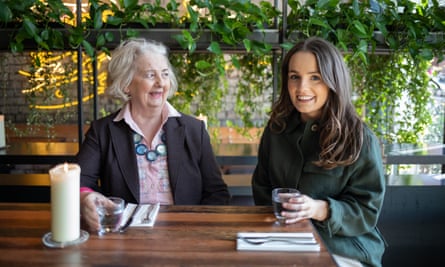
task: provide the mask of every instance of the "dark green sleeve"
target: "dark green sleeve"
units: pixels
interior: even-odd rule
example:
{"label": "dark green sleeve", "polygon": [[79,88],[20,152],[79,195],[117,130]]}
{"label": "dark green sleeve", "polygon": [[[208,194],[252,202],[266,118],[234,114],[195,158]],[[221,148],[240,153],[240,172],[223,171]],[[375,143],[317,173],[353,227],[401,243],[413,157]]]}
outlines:
{"label": "dark green sleeve", "polygon": [[386,182],[384,176],[384,170],[382,162],[382,156],[378,140],[367,128],[365,131],[365,141],[359,159],[345,171],[344,175],[348,180],[347,186],[343,189],[343,193],[335,198],[331,197],[327,198],[330,205],[331,217],[326,221],[320,224],[328,227],[330,235],[354,236],[371,231],[376,226],[377,222],[383,202],[386,186]]}

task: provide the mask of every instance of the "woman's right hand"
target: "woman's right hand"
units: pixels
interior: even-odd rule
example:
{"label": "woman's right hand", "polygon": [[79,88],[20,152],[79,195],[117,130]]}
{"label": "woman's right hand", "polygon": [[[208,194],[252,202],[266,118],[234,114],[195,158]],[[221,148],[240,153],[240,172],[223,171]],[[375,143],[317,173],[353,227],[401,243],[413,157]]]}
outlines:
{"label": "woman's right hand", "polygon": [[97,232],[99,229],[99,217],[96,210],[96,203],[102,200],[106,200],[106,197],[101,194],[97,192],[80,192],[80,208],[82,221],[86,224],[86,226],[90,232]]}

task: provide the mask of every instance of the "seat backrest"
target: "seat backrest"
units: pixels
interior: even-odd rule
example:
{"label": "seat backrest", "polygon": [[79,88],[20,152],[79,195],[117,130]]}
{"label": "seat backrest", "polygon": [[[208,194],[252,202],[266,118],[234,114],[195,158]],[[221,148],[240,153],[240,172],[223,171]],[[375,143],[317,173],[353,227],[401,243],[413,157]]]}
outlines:
{"label": "seat backrest", "polygon": [[386,191],[384,203],[378,223],[379,228],[389,245],[387,248],[383,258],[383,266],[445,266],[445,261],[442,256],[445,246],[445,186],[388,186]]}

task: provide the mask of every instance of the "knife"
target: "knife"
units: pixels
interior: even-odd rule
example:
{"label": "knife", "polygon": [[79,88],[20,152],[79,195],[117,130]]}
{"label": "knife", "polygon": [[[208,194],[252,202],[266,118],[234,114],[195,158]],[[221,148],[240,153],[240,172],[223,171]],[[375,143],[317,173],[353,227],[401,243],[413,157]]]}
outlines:
{"label": "knife", "polygon": [[283,239],[300,240],[311,241],[315,241],[315,238],[311,236],[275,236],[273,235],[257,236],[241,235],[237,237],[239,238],[246,239],[251,239],[255,240],[256,239],[260,240],[267,239]]}
{"label": "knife", "polygon": [[150,212],[149,218],[150,222],[150,223],[154,221],[155,220],[155,216],[156,217],[160,207],[160,203],[156,203],[153,208]]}
{"label": "knife", "polygon": [[159,203],[155,203],[157,204],[150,204],[150,205],[147,209],[145,217],[142,221],[141,224],[151,224],[154,220],[156,218],[154,218],[157,214],[159,207]]}
{"label": "knife", "polygon": [[131,224],[135,215],[137,210],[139,209],[139,205],[137,205],[133,210],[131,213],[130,217],[129,218],[125,224],[119,229],[119,232],[123,233]]}

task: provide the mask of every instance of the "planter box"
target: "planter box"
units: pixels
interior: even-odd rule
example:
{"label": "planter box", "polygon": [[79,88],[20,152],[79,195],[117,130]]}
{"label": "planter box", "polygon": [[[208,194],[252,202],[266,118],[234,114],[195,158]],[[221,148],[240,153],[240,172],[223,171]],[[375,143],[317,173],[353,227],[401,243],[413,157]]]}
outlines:
{"label": "planter box", "polygon": [[[156,28],[142,29],[133,28],[131,29],[137,32],[139,37],[142,37],[155,40],[163,43],[169,47],[173,51],[185,51],[173,37],[174,36],[182,33],[183,29]],[[273,49],[280,50],[280,34],[278,29],[266,29],[264,30],[255,30],[249,38],[250,39],[260,42],[264,42],[272,45]],[[106,32],[111,33],[114,37],[113,41],[107,42],[106,47],[112,49],[118,45],[122,39],[126,38],[126,33],[130,28],[119,29],[113,28],[98,30],[91,30],[87,39],[91,44],[95,44],[98,34]],[[197,51],[206,51],[211,41],[216,39],[209,30],[205,30],[197,42]],[[14,29],[0,29],[0,35],[7,37],[0,40],[0,50],[6,51],[10,50],[9,43],[16,30]],[[226,45],[221,43],[221,48],[225,51],[245,51],[243,45],[234,46]],[[26,50],[37,50],[37,44],[31,40],[27,40],[24,44]],[[67,30],[61,28],[60,30],[66,37],[68,34]],[[71,49],[66,42],[66,50]]]}
{"label": "planter box", "polygon": [[[390,53],[393,49],[390,49],[386,43],[385,38],[381,32],[380,31],[376,31],[373,33],[373,37],[377,44],[376,46],[375,53],[378,54],[386,54]],[[445,43],[445,33],[441,32],[432,32],[425,38],[425,42],[432,44],[438,44]],[[292,32],[288,37],[289,40],[297,40],[304,39],[305,37],[301,32],[297,31],[296,32]]]}
{"label": "planter box", "polygon": [[[184,29],[151,28],[149,29],[131,29],[138,33],[138,37],[141,37],[158,41],[163,43],[169,47],[173,51],[182,51],[184,50],[179,44],[174,37],[176,35],[180,35]],[[258,30],[253,32],[253,34],[248,39],[260,42],[264,42],[272,45],[274,49],[280,49],[279,42],[280,38],[278,29],[267,29],[265,30]],[[114,41],[108,43],[106,47],[113,48],[119,44],[120,40],[125,38],[127,29],[104,29],[97,31],[92,31],[91,37],[87,40],[94,44],[96,36],[101,32],[107,32],[112,33],[114,37]],[[211,41],[217,39],[209,30],[205,30],[202,34],[197,42],[197,51],[206,51]],[[226,51],[244,51],[243,46],[231,46],[220,43],[222,49]]]}

